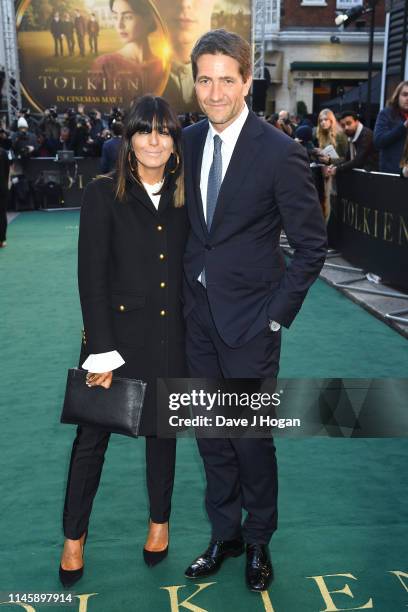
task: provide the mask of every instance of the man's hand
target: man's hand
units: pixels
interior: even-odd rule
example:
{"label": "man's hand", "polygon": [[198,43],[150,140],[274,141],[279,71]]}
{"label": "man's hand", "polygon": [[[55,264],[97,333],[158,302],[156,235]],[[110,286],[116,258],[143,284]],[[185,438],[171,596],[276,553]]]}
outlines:
{"label": "man's hand", "polygon": [[86,376],[86,383],[88,387],[98,386],[98,385],[103,387],[107,389],[110,388],[112,381],[112,371],[104,373],[93,373],[89,372]]}
{"label": "man's hand", "polygon": [[408,119],[404,122],[404,125],[407,129],[408,127]]}

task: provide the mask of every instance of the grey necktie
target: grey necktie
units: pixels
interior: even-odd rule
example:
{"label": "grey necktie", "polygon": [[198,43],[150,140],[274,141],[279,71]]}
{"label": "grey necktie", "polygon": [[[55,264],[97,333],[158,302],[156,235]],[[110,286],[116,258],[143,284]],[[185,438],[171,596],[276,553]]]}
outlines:
{"label": "grey necktie", "polygon": [[210,230],[217,202],[218,196],[222,181],[222,155],[221,153],[222,139],[216,134],[213,139],[214,143],[214,148],[213,159],[208,178],[207,193],[206,204],[207,208],[206,213],[206,220],[208,229]]}
{"label": "grey necktie", "polygon": [[[213,139],[214,143],[214,149],[212,165],[211,165],[208,178],[206,205],[206,219],[208,230],[210,230],[217,202],[218,196],[222,181],[222,155],[221,153],[222,139],[216,134]],[[206,286],[206,278],[205,269],[202,270],[201,277],[201,282],[205,288]]]}

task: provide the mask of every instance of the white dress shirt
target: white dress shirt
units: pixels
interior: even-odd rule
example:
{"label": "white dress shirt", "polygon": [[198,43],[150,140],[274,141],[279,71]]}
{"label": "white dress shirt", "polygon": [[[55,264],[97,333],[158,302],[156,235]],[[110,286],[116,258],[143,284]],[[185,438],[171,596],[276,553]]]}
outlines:
{"label": "white dress shirt", "polygon": [[[82,365],[83,368],[93,373],[103,373],[111,371],[123,365],[125,362],[117,350],[107,352],[89,355]],[[143,182],[144,187],[156,209],[158,209],[161,195],[155,195],[160,189],[162,187],[163,181],[152,185]]]}
{"label": "white dress shirt", "polygon": [[224,178],[227,170],[236,144],[244,124],[248,116],[249,112],[247,105],[245,104],[239,116],[223,131],[219,133],[209,122],[209,129],[204,147],[202,160],[200,182],[200,187],[205,219],[207,214],[207,208],[206,204],[207,194],[208,177],[213,160],[214,148],[214,136],[218,135],[222,141],[221,149],[222,163],[222,181]]}

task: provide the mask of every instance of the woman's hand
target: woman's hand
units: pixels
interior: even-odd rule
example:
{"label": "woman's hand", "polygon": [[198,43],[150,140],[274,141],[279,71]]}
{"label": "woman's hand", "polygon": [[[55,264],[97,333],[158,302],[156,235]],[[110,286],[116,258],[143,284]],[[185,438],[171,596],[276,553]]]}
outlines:
{"label": "woman's hand", "polygon": [[88,387],[98,386],[98,385],[108,389],[110,388],[112,381],[112,371],[104,373],[94,373],[88,372],[86,376],[86,383]]}

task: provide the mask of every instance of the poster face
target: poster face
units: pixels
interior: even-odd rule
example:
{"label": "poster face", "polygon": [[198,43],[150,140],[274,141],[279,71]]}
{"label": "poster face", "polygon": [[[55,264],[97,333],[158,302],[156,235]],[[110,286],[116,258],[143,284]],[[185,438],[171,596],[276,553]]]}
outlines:
{"label": "poster face", "polygon": [[40,111],[55,104],[62,110],[81,103],[107,112],[114,106],[126,108],[132,100],[146,93],[164,95],[178,112],[196,110],[190,59],[191,50],[199,36],[211,29],[222,27],[237,33],[250,40],[250,0],[192,0],[189,4],[175,0],[24,0],[16,0],[17,31],[22,88],[28,103],[35,109]]}

